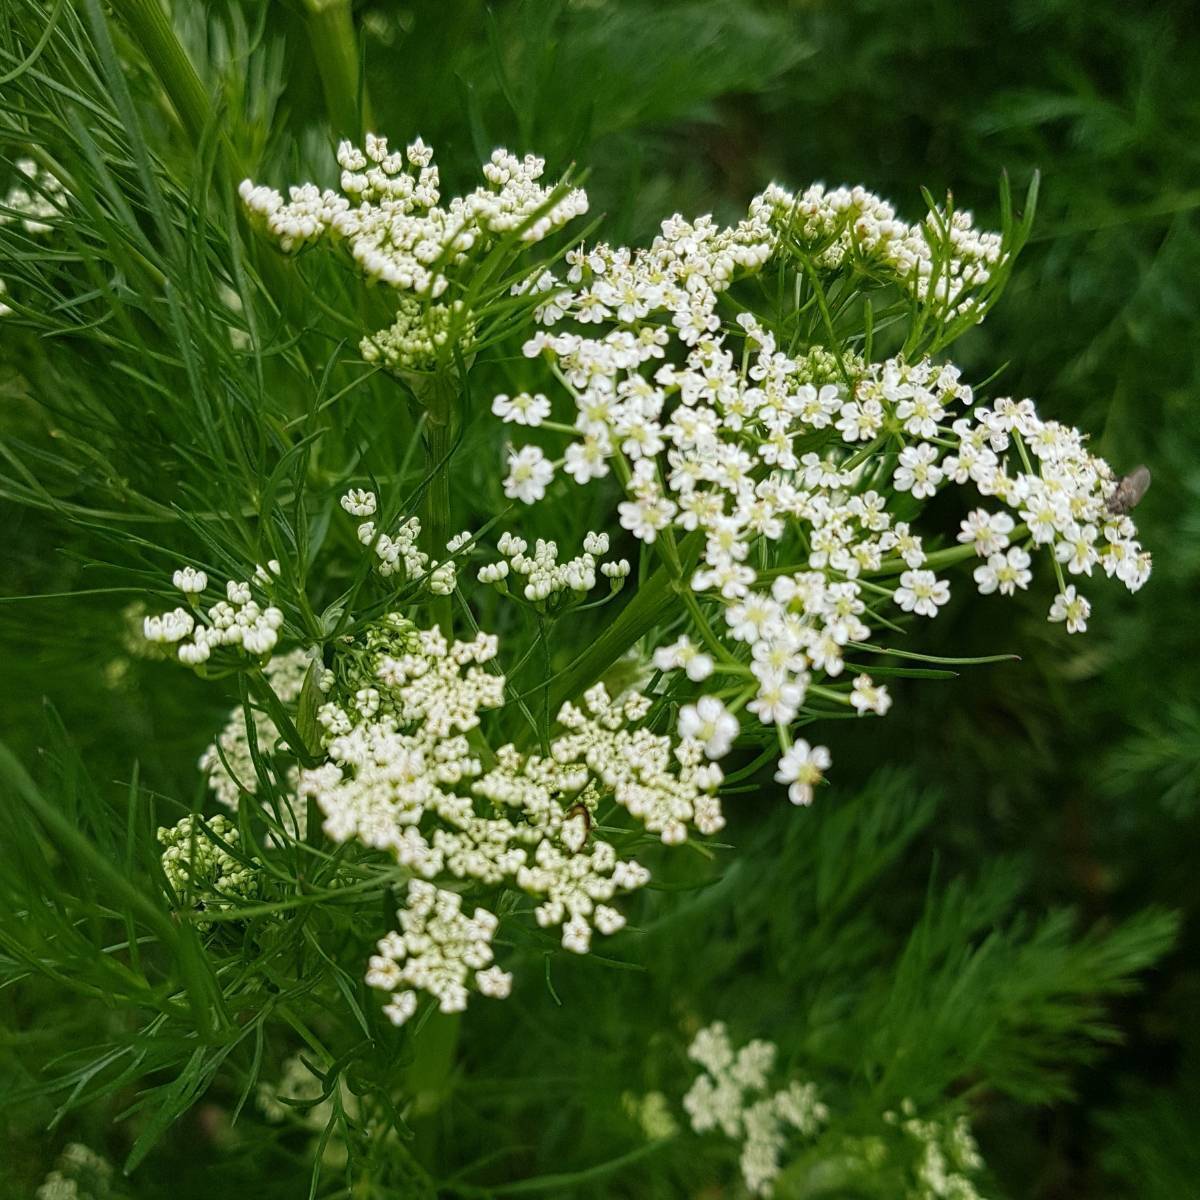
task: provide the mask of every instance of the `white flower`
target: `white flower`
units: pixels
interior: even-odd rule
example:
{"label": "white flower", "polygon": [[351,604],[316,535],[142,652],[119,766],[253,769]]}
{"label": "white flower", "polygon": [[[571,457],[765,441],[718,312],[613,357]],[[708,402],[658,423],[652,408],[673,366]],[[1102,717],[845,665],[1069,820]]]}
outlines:
{"label": "white flower", "polygon": [[1061,622],[1065,621],[1068,633],[1086,632],[1087,620],[1091,612],[1091,607],[1086,598],[1078,594],[1075,585],[1067,585],[1064,591],[1057,594],[1050,609],[1049,618],[1050,622]]}
{"label": "white flower", "polygon": [[851,695],[851,703],[861,716],[869,710],[883,716],[890,709],[892,701],[886,686],[875,684],[867,674],[861,674],[855,678]]}
{"label": "white flower", "polygon": [[938,580],[931,570],[907,570],[900,575],[900,587],[895,590],[893,597],[903,610],[930,617],[936,617],[939,607],[947,603],[950,596],[949,584],[942,580]]}
{"label": "white flower", "polygon": [[511,973],[503,971],[499,967],[493,966],[476,973],[475,978],[476,984],[483,995],[494,998],[506,998],[510,995],[513,978]]}
{"label": "white flower", "polygon": [[780,758],[775,776],[777,782],[789,784],[789,798],[794,805],[807,806],[812,804],[814,787],[823,779],[823,773],[831,766],[832,758],[825,746],[811,746],[805,739],[798,739]]}
{"label": "white flower", "polygon": [[703,744],[705,754],[711,759],[719,759],[728,753],[740,729],[739,723],[718,697],[702,696],[695,705],[686,705],[681,708],[678,719],[678,731],[681,737],[693,739]]}
{"label": "white flower", "polygon": [[676,509],[674,503],[661,496],[647,496],[631,501],[622,502],[618,506],[620,524],[641,540],[651,544],[656,538],[657,533],[668,525]]}
{"label": "white flower", "polygon": [[596,478],[601,478],[608,474],[607,458],[610,452],[601,440],[590,436],[581,442],[575,442],[568,446],[565,455],[564,470],[580,485]]}
{"label": "white flower", "polygon": [[401,992],[394,993],[388,1004],[384,1006],[383,1010],[393,1024],[398,1026],[403,1024],[413,1016],[417,1009],[418,998],[414,991],[409,990]]}
{"label": "white flower", "polygon": [[551,415],[551,404],[547,397],[540,393],[533,394],[523,392],[511,397],[501,393],[495,397],[492,404],[492,412],[506,422],[533,427],[538,426]]}
{"label": "white flower", "polygon": [[989,594],[997,590],[1003,595],[1013,595],[1017,588],[1026,589],[1032,578],[1032,573],[1028,568],[1031,560],[1029,554],[1021,547],[1010,547],[1006,553],[995,553],[989,556],[987,563],[974,568],[974,578],[981,594]]}
{"label": "white flower", "polygon": [[666,671],[682,668],[689,679],[695,682],[701,682],[712,674],[714,667],[713,658],[693,644],[689,638],[683,635],[672,645],[658,648],[654,653],[652,661],[657,670]]}
{"label": "white flower", "polygon": [[932,497],[943,478],[943,470],[936,464],[937,450],[933,445],[923,442],[916,446],[906,446],[900,453],[898,466],[894,473],[893,482],[898,491],[910,491],[915,498],[922,499]]}
{"label": "white flower", "polygon": [[777,676],[762,681],[756,697],[747,704],[747,709],[757,715],[764,724],[789,725],[794,719],[804,694],[800,686],[782,676]]}
{"label": "white flower", "polygon": [[981,508],[973,510],[962,522],[957,539],[962,544],[973,544],[976,552],[980,557],[987,558],[1005,549],[1014,528],[1013,518],[1009,514],[1002,512],[990,513]]}
{"label": "white flower", "polygon": [[1070,574],[1084,574],[1091,575],[1093,565],[1099,561],[1099,553],[1096,547],[1097,529],[1091,524],[1083,526],[1074,525],[1055,547],[1055,555],[1059,562],[1065,563]]}
{"label": "white flower", "polygon": [[592,932],[591,927],[582,916],[576,915],[564,924],[562,928],[562,944],[564,948],[574,953],[585,954],[589,951]]}
{"label": "white flower", "polygon": [[184,608],[176,608],[170,612],[157,616],[146,617],[144,621],[144,635],[148,641],[159,643],[171,643],[178,642],[191,634],[195,626],[195,617]]}
{"label": "white flower", "polygon": [[504,483],[504,492],[507,497],[530,504],[542,499],[554,473],[552,465],[538,446],[527,445],[518,450],[509,453],[509,474]]}

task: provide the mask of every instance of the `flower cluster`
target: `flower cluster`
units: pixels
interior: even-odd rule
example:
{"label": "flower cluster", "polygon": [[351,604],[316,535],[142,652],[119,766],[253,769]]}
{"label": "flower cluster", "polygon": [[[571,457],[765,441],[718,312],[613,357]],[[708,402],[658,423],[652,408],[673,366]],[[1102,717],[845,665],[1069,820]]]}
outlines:
{"label": "flower cluster", "polygon": [[391,536],[379,531],[371,518],[378,508],[375,493],[361,489],[352,489],[341,498],[341,505],[351,515],[364,518],[357,527],[358,540],[364,545],[371,547],[379,560],[378,569],[382,576],[401,575],[406,581],[425,583],[434,595],[452,595],[458,578],[453,560],[437,563],[418,547],[422,526],[419,518],[415,516],[404,519]]}
{"label": "flower cluster", "polygon": [[41,169],[33,159],[23,158],[14,163],[21,178],[11,186],[0,204],[0,225],[19,221],[26,232],[34,236],[49,233],[53,227],[49,222],[62,213],[65,207],[67,193],[56,176],[47,170]]}
{"label": "flower cluster", "polygon": [[723,1022],[717,1022],[697,1032],[687,1054],[704,1068],[682,1101],[696,1133],[718,1129],[728,1137],[743,1142],[740,1163],[747,1187],[754,1195],[769,1195],[792,1130],[806,1138],[816,1134],[829,1117],[813,1083],[791,1082],[785,1089],[769,1092],[769,1077],[776,1059],[776,1046],[763,1040],[754,1040],[735,1052]]}
{"label": "flower cluster", "polygon": [[578,595],[586,594],[597,585],[597,568],[617,589],[630,572],[630,563],[624,559],[597,563],[598,559],[609,552],[609,536],[604,533],[589,532],[584,538],[582,554],[564,563],[558,562],[558,550],[556,542],[537,539],[531,556],[525,552],[529,549],[527,540],[505,532],[498,541],[497,547],[503,558],[480,568],[477,576],[481,583],[507,587],[506,582],[512,575],[526,580],[520,590],[525,599],[532,603],[543,604],[563,592],[569,591]]}
{"label": "flower cluster", "polygon": [[[66,209],[67,193],[58,178],[50,172],[40,168],[33,159],[21,158],[15,164],[20,180],[11,185],[0,204],[0,226],[19,222],[24,231],[33,236],[40,236],[51,232],[54,226],[49,223]],[[0,278],[0,318],[11,315],[13,310],[3,299],[9,293],[6,281]]]}
{"label": "flower cluster", "polygon": [[278,641],[278,633],[284,622],[283,612],[278,608],[255,599],[255,592],[266,593],[279,571],[279,563],[273,560],[265,567],[257,567],[253,581],[227,581],[224,598],[205,610],[201,609],[199,598],[209,587],[207,574],[189,566],[174,573],[173,584],[188,597],[190,608],[178,607],[166,613],[145,617],[143,629],[145,638],[152,643],[178,644],[177,657],[185,664],[198,667],[209,659],[214,649],[222,647],[239,647],[252,656],[262,657],[270,654]]}
{"label": "flower cluster", "polygon": [[951,1120],[935,1120],[919,1117],[912,1100],[904,1100],[899,1112],[887,1111],[883,1117],[887,1123],[895,1126],[913,1142],[917,1155],[913,1172],[914,1186],[910,1193],[914,1200],[939,1200],[945,1196],[954,1200],[980,1200],[980,1195],[971,1176],[980,1171],[984,1164],[966,1117],[961,1115]]}
{"label": "flower cluster", "polygon": [[[741,1142],[740,1169],[751,1194],[769,1196],[783,1166],[783,1156],[795,1134],[809,1140],[809,1161],[823,1163],[831,1180],[840,1180],[848,1192],[858,1180],[876,1187],[883,1178],[894,1180],[912,1200],[980,1200],[973,1178],[984,1167],[965,1115],[931,1119],[918,1116],[914,1103],[905,1099],[899,1111],[882,1113],[883,1126],[897,1129],[902,1138],[827,1132],[830,1113],[813,1083],[792,1081],[786,1088],[771,1091],[769,1079],[777,1054],[774,1044],[756,1039],[735,1052],[722,1021],[698,1031],[687,1054],[703,1068],[682,1101],[694,1132],[720,1131],[725,1137]],[[826,1139],[817,1146],[812,1143],[819,1135]]]}
{"label": "flower cluster", "polygon": [[[544,754],[524,754],[511,744],[489,750],[480,729],[482,714],[504,702],[505,679],[488,668],[499,648],[496,639],[481,633],[471,642],[449,643],[438,630],[421,631],[395,613],[353,645],[340,648],[330,695],[316,715],[325,733],[326,762],[299,773],[299,795],[317,799],[327,835],[339,843],[353,839],[390,852],[421,881],[443,879],[514,886],[538,900],[533,916],[541,927],[559,927],[564,948],[587,953],[594,930],[609,935],[623,926],[625,917],[610,903],[618,893],[642,887],[650,875],[637,861],[623,860],[594,827],[593,813],[602,801],[612,801],[668,845],[685,840],[689,824],[705,834],[719,831],[724,821],[714,793],[722,778],[719,767],[705,763],[700,742],[655,735],[645,724],[651,701],[633,692],[614,702],[599,684],[585,695],[583,707],[565,703],[558,715],[559,731]],[[408,985],[434,990],[421,980],[445,977],[412,965]],[[402,1020],[412,1000],[389,1009],[393,1019]],[[489,975],[477,986],[493,986]]]}
{"label": "flower cluster", "polygon": [[[933,214],[917,228],[897,222],[887,205],[859,190],[828,192],[815,188],[797,199],[772,188],[752,204],[747,218],[732,228],[672,218],[649,248],[635,252],[603,245],[571,251],[566,281],[544,283],[554,301],[524,354],[548,359],[555,382],[542,394],[496,398],[499,416],[544,422],[552,405],[565,402],[576,435],[557,461],[533,444],[512,450],[505,494],[531,504],[543,498],[560,467],[580,485],[615,472],[626,497],[617,505],[620,524],[645,543],[661,547],[663,562],[720,612],[716,623],[694,621],[704,643],[678,642],[655,657],[660,669],[682,668],[695,680],[715,676],[715,689],[777,730],[783,756],[778,771],[797,803],[807,803],[829,760],[823,749],[791,744],[791,722],[831,704],[883,716],[892,701],[864,669],[841,679],[851,652],[872,653],[872,629],[894,626],[894,611],[934,618],[951,596],[938,568],[977,553],[983,561],[974,575],[982,592],[1009,595],[1030,585],[1033,555],[1042,549],[1060,587],[1050,615],[1073,632],[1085,629],[1090,606],[1062,574],[1090,574],[1096,564],[1134,590],[1150,571],[1132,522],[1113,500],[1117,484],[1107,463],[1088,452],[1080,432],[1038,417],[1030,401],[999,400],[984,408],[952,364],[895,357],[878,364],[820,345],[784,350],[778,335],[750,313],[720,304],[729,287],[776,256],[807,255],[825,272],[849,265],[890,273],[946,318],[968,308],[1003,257],[999,237],[972,230],[965,215]],[[994,508],[978,508],[963,524],[962,546],[928,552],[911,519],[920,504],[948,485],[970,486]]]}
{"label": "flower cluster", "polygon": [[362,1120],[369,1129],[371,1122],[355,1093],[351,1091],[340,1072],[331,1083],[327,1073],[336,1070],[324,1062],[325,1074],[313,1062],[311,1049],[304,1054],[293,1055],[283,1062],[278,1080],[274,1082],[261,1081],[257,1086],[256,1104],[266,1120],[273,1124],[288,1122],[313,1135],[312,1150],[319,1150],[323,1166],[332,1170],[343,1169],[349,1156],[344,1133],[345,1124]]}
{"label": "flower cluster", "polygon": [[621,1099],[624,1111],[649,1141],[656,1141],[674,1137],[678,1131],[678,1125],[671,1111],[667,1097],[660,1091],[652,1091],[640,1096],[632,1092],[623,1093]]}
{"label": "flower cluster", "polygon": [[257,891],[256,873],[224,847],[238,847],[240,836],[236,825],[222,815],[209,818],[186,816],[173,826],[158,829],[158,841],[163,847],[161,862],[167,880],[184,906],[202,912],[219,911],[228,907],[230,898],[251,898]]}
{"label": "flower cluster", "polygon": [[365,358],[404,367],[426,367],[454,330],[465,337],[471,319],[458,302],[434,304],[450,287],[454,273],[506,236],[526,245],[538,242],[587,210],[587,195],[579,189],[543,186],[544,160],[530,155],[521,159],[499,148],[482,167],[484,183],[469,194],[442,204],[438,168],[432,163],[432,150],[419,139],[402,151],[389,149],[386,139],[368,134],[362,148],[343,140],[337,149],[341,190],[321,189],[312,183],[290,188],[286,202],[278,191],[244,180],[239,192],[250,215],[285,252],[295,252],[328,234],[344,243],[363,275],[405,293],[393,328],[367,337],[361,346]]}
{"label": "flower cluster", "polygon": [[36,1191],[34,1200],[102,1200],[111,1195],[112,1166],[106,1159],[81,1143],[70,1143],[65,1146],[54,1167]]}
{"label": "flower cluster", "polygon": [[417,1011],[418,996],[414,988],[432,994],[443,1013],[464,1011],[468,998],[468,979],[473,975],[475,986],[483,995],[504,999],[511,990],[512,976],[493,965],[491,941],[499,922],[494,914],[480,907],[469,917],[462,911],[462,896],[421,880],[412,880],[409,885],[406,903],[398,912],[400,930],[391,932],[378,942],[378,954],[371,957],[366,978],[368,985],[392,992],[392,998],[384,1010],[393,1022],[401,1025]]}

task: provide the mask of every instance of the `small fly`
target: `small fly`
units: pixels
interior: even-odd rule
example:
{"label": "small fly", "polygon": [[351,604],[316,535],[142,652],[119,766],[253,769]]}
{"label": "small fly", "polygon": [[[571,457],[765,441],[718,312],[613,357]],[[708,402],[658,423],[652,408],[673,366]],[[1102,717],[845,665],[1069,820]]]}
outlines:
{"label": "small fly", "polygon": [[1151,471],[1144,465],[1139,465],[1118,480],[1117,485],[1107,501],[1107,511],[1114,515],[1128,514],[1143,498],[1151,483]]}

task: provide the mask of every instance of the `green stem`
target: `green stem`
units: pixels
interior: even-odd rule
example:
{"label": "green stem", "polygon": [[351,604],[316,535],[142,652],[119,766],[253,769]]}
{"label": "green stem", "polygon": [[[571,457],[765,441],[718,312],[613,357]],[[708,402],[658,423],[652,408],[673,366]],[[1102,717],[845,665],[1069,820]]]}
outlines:
{"label": "green stem", "polygon": [[[453,446],[457,387],[456,378],[452,370],[442,369],[434,375],[414,378],[410,383],[426,414],[423,439],[426,475],[431,477],[425,489],[422,504],[422,529],[426,542],[425,549],[433,561],[440,562],[446,556],[446,545],[451,535],[451,505],[449,459]],[[436,622],[448,638],[452,635],[453,606],[451,596],[435,596],[432,607]]]}
{"label": "green stem", "polygon": [[[963,545],[948,548],[928,554],[922,567],[931,570],[957,563],[977,556],[973,542]],[[899,574],[909,568],[903,559],[898,558],[884,561],[877,569],[863,573],[863,578],[876,578]],[[1027,524],[1022,523],[1015,528],[1010,535],[1010,544],[1017,544],[1028,532]]]}
{"label": "green stem", "polygon": [[624,653],[649,630],[667,618],[680,602],[668,569],[660,567],[645,582],[622,612],[560,678],[551,693],[550,710],[554,714],[564,701],[573,699],[594,682]]}
{"label": "green stem", "polygon": [[321,79],[328,118],[334,134],[358,140],[370,122],[370,110],[364,80],[360,86],[358,41],[354,28],[349,0],[306,0],[305,7],[308,34]]}
{"label": "green stem", "polygon": [[112,0],[112,9],[120,16],[143,51],[151,67],[192,139],[198,143],[211,122],[211,108],[208,95],[193,65],[176,36],[168,15],[159,0]]}

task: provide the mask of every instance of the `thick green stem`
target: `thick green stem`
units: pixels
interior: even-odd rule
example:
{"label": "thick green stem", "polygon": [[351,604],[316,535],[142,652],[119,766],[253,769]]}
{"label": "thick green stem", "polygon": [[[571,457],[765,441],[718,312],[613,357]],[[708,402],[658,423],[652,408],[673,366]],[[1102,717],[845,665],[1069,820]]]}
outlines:
{"label": "thick green stem", "polygon": [[311,45],[321,79],[328,118],[335,135],[358,140],[370,122],[369,105],[364,82],[360,91],[358,43],[354,28],[349,0],[305,0],[306,23]]}
{"label": "thick green stem", "polygon": [[198,143],[211,121],[211,107],[208,95],[194,67],[176,36],[168,15],[159,0],[112,0],[112,8],[125,24],[146,55],[148,62],[177,112],[188,134]]}

